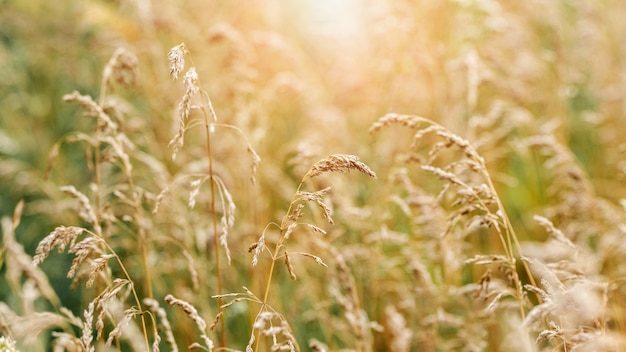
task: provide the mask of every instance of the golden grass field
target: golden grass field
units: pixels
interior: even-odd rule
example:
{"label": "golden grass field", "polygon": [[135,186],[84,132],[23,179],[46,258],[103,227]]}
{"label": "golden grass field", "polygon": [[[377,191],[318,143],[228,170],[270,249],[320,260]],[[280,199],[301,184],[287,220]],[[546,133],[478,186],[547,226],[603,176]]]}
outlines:
{"label": "golden grass field", "polygon": [[615,0],[588,1],[402,0],[394,2],[355,0],[164,1],[160,0],[16,1],[0,0],[0,208],[2,243],[0,254],[0,351],[621,351],[626,349],[626,78],[626,2]]}

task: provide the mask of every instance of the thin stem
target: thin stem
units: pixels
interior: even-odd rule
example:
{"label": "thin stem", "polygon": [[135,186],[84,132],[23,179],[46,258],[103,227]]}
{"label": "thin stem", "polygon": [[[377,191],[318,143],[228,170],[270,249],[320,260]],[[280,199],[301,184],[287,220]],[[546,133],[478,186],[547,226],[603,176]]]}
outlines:
{"label": "thin stem", "polygon": [[[521,317],[524,318],[525,314],[523,307],[522,296],[522,288],[514,265],[515,261],[515,254],[514,250],[516,249],[518,254],[521,256],[521,246],[514,229],[511,223],[505,208],[496,190],[483,159],[477,156],[476,160],[480,165],[485,178],[491,191],[495,196],[498,208],[502,214],[501,216],[504,222],[504,226],[507,236],[505,245],[505,239],[500,238],[502,242],[513,267],[516,277],[515,284],[519,296]],[[536,287],[536,283],[528,265],[525,261],[521,261],[532,285]],[[447,131],[447,129],[441,125],[433,121],[422,118],[421,119],[439,127]],[[478,153],[470,146],[474,155],[478,156]],[[541,302],[541,298],[537,295],[538,298]]]}
{"label": "thin stem", "polygon": [[[213,168],[213,163],[211,141],[211,128],[208,115],[204,107],[202,108],[205,125],[205,130],[207,138],[207,154],[209,165],[209,170],[211,194],[211,211],[213,227],[213,242],[216,266],[217,291],[218,295],[217,300],[219,312],[222,318],[220,320],[220,344],[222,347],[226,345],[225,336],[225,315],[223,306],[223,299],[221,296],[223,291],[222,284],[222,280],[220,266],[219,241],[218,237],[216,204],[215,189],[215,182]],[[205,95],[210,112],[213,118],[216,119],[216,115],[209,97]]]}
{"label": "thin stem", "polygon": [[[521,246],[517,236],[504,206],[499,196],[498,196],[492,181],[487,172],[485,167],[486,178],[490,188],[496,197],[498,207],[502,213],[502,216],[505,222],[506,229],[509,236],[509,244],[511,237],[520,257],[521,255]],[[536,282],[534,278],[526,261],[522,260],[523,267],[528,276],[530,281],[533,286],[537,286]],[[538,294],[537,297],[541,303],[542,299]]]}
{"label": "thin stem", "polygon": [[[97,120],[96,135],[96,144],[94,147],[93,165],[94,169],[94,182],[95,186],[94,195],[94,210],[96,215],[95,219],[94,228],[99,236],[103,236],[102,229],[99,222],[100,216],[100,196],[101,182],[100,163],[101,133],[102,133],[99,120]],[[107,78],[106,75],[102,77],[100,89],[100,93],[98,99],[98,105],[103,108],[107,92]]]}
{"label": "thin stem", "polygon": [[[223,290],[220,264],[219,243],[217,223],[218,222],[216,209],[215,182],[213,167],[213,163],[211,137],[211,124],[209,120],[209,115],[216,122],[217,116],[210,98],[206,91],[200,90],[202,102],[201,109],[203,115],[205,131],[207,138],[207,155],[209,166],[209,173],[211,193],[211,212],[213,227],[213,242],[216,267],[217,293],[218,309],[221,316],[220,323],[220,330],[219,335],[221,348],[226,346],[225,329],[225,311],[223,307],[223,301],[222,294]],[[195,67],[193,60],[190,56],[191,66]],[[207,112],[207,107],[209,111]],[[208,250],[208,242],[207,247]]]}
{"label": "thin stem", "polygon": [[[280,230],[279,237],[272,254],[272,259],[268,276],[262,303],[262,310],[266,309],[274,271],[276,264],[276,259],[278,258],[279,252],[282,247],[283,237],[287,228],[287,222],[289,218],[289,215],[297,197],[303,185],[303,180],[299,185],[297,189],[292,198],[286,213],[283,218],[280,225]],[[258,351],[260,344],[260,339],[261,331],[259,330],[256,335],[256,342],[255,351]]]}
{"label": "thin stem", "polygon": [[100,139],[100,133],[99,126],[96,130],[96,144],[94,147],[93,165],[94,169],[94,213],[95,211],[94,229],[98,235],[103,236],[102,228],[100,224],[100,195],[101,185],[100,162],[100,148],[101,144]]}
{"label": "thin stem", "polygon": [[278,254],[281,247],[282,249],[283,236],[287,227],[287,221],[292,208],[295,202],[295,200],[303,184],[302,182],[301,182],[293,196],[288,209],[281,222],[280,229],[279,238],[275,247],[274,252],[272,256],[272,261],[263,300],[263,304],[266,305],[268,300],[271,283],[275,265]]}
{"label": "thin stem", "polygon": [[[491,191],[495,196],[498,208],[501,213],[501,217],[503,221],[504,231],[506,231],[506,238],[502,238],[502,234],[499,230],[499,236],[507,256],[508,255],[512,269],[515,274],[515,280],[514,280],[516,291],[519,297],[519,306],[522,319],[525,317],[525,313],[523,303],[523,295],[521,283],[515,267],[515,249],[520,256],[521,254],[521,246],[502,202],[498,195],[489,173],[483,159],[478,156],[478,154],[472,146],[469,146],[472,155],[476,156],[474,161],[478,162],[482,170],[482,174],[486,180]],[[522,260],[525,272],[526,272],[532,285],[536,287],[536,283],[527,263]],[[421,117],[417,117],[417,119],[438,127],[446,131],[448,131],[445,127],[431,120]],[[478,195],[474,195],[481,205],[485,206],[482,200]],[[464,184],[462,185],[468,188],[470,187]],[[537,295],[538,298],[541,302],[541,298]]]}
{"label": "thin stem", "polygon": [[[272,255],[272,260],[268,276],[268,281],[267,279],[266,287],[263,298],[263,306],[266,306],[269,295],[270,288],[276,261],[279,252],[280,246],[276,245],[275,249]],[[283,230],[281,230],[280,236],[282,236],[283,232]]]}
{"label": "thin stem", "polygon": [[129,282],[131,286],[131,291],[135,300],[135,302],[140,313],[140,317],[143,331],[144,341],[146,347],[146,351],[150,351],[150,345],[148,339],[148,332],[143,311],[140,300],[134,286],[134,282],[126,268],[121,259],[114,250],[102,237],[95,233],[88,231],[86,231],[95,237],[102,242],[105,246],[113,255],[118,263],[126,278]]}
{"label": "thin stem", "polygon": [[153,298],[153,292],[152,287],[150,266],[148,262],[148,238],[145,227],[143,225],[142,212],[139,199],[136,190],[131,171],[130,165],[125,165],[130,191],[132,198],[135,222],[138,228],[138,235],[142,261],[144,272],[144,283],[148,298]]}

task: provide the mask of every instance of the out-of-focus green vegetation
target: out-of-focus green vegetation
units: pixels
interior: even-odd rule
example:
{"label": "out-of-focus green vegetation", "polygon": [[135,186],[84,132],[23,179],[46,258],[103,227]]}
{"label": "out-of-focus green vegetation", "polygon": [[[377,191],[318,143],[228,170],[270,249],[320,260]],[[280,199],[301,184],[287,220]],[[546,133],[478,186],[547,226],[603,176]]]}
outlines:
{"label": "out-of-focus green vegetation", "polygon": [[[261,351],[273,343],[263,337],[257,312],[276,308],[272,324],[286,324],[303,351],[319,342],[331,350],[492,350],[584,350],[592,343],[616,350],[625,345],[623,276],[624,181],[626,140],[624,94],[626,90],[625,4],[620,1],[504,1],[470,0],[377,2],[373,1],[194,1],[0,0],[0,213],[4,246],[0,256],[0,298],[17,316],[0,309],[0,334],[8,336],[21,331],[13,323],[35,311],[63,315],[63,306],[85,321],[85,311],[127,269],[140,298],[153,298],[165,309],[180,349],[202,339],[189,315],[164,303],[167,293],[191,302],[209,325],[220,311],[225,325],[203,331],[217,344],[243,350],[247,344]],[[111,259],[96,286],[88,289],[80,279],[74,288],[66,276],[74,255],[53,253],[40,266],[62,302],[44,299],[4,234],[20,199],[26,204],[14,237],[27,256],[33,257],[40,241],[60,225],[83,227],[102,237],[121,262]],[[301,221],[324,227],[327,235],[298,231],[276,253],[273,246],[286,234],[280,220],[296,207],[299,183],[312,165],[330,154],[355,154],[379,175],[375,182],[357,173],[306,179],[300,191],[313,192],[332,186],[331,194],[306,209]],[[183,145],[174,161],[169,143],[179,127],[179,104],[186,91],[183,75],[194,66],[204,98],[194,96]],[[137,57],[135,84],[103,83],[104,71],[118,47]],[[45,328],[35,344],[15,335],[22,350],[52,349],[53,331],[80,334],[81,326],[67,317],[64,323]],[[73,90],[90,97],[119,127],[108,131],[78,105],[62,101]],[[145,313],[145,330],[137,315],[130,322],[134,332],[118,340],[117,349],[143,348],[142,336],[154,342],[153,323]],[[388,113],[424,116],[433,122],[402,128],[392,125],[370,134],[370,125]],[[70,184],[89,198],[103,231],[76,213],[76,201],[58,188]],[[178,82],[169,77],[168,52],[183,41],[189,52]],[[230,265],[223,246],[216,253],[212,235],[216,228],[229,231]],[[216,295],[228,293],[247,298],[221,311]],[[209,142],[202,127],[211,104],[217,116]],[[256,267],[250,266],[255,248],[264,232],[268,241]],[[229,194],[237,209],[233,226],[217,222],[228,213]],[[323,204],[333,211],[334,225],[325,224]],[[251,149],[263,160],[251,174]],[[106,321],[105,335],[114,330],[119,315]],[[466,139],[485,163],[462,146]],[[440,170],[456,175],[463,182],[441,176]],[[430,126],[431,131],[414,140],[412,135]],[[120,299],[118,303],[138,307],[137,301]],[[247,294],[252,293],[263,303],[260,309]],[[196,189],[197,207],[187,206]],[[96,350],[105,350],[99,337]],[[251,334],[263,343],[250,342]]]}

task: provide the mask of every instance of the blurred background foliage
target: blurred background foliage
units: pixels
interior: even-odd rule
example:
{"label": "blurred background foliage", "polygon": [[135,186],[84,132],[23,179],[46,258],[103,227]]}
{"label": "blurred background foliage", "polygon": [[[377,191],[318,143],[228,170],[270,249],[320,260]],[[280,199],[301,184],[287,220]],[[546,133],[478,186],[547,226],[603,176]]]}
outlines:
{"label": "blurred background foliage", "polygon": [[[384,176],[393,161],[387,156],[406,147],[400,130],[389,133],[385,144],[366,133],[371,123],[387,112],[417,114],[436,120],[454,132],[478,144],[522,239],[540,239],[531,226],[533,211],[551,204],[550,173],[543,168],[545,156],[515,150],[517,139],[552,131],[586,175],[597,195],[617,204],[626,194],[623,186],[625,139],[626,46],[622,45],[626,32],[626,3],[618,0],[586,1],[487,1],[471,0],[378,2],[362,0],[339,1],[273,0],[254,1],[76,0],[0,0],[0,216],[8,218],[19,200],[26,200],[26,208],[17,237],[31,255],[37,243],[57,225],[75,223],[58,191],[58,185],[73,184],[83,188],[92,180],[86,167],[84,151],[64,143],[59,157],[46,179],[48,156],[55,143],[72,131],[93,130],[92,121],[83,118],[76,107],[63,103],[62,95],[75,91],[98,97],[103,67],[117,47],[125,47],[139,58],[140,76],[136,86],[113,92],[126,102],[124,130],[139,147],[163,162],[171,173],[193,164],[198,155],[191,151],[172,163],[167,143],[176,130],[176,106],[182,94],[182,86],[168,77],[167,53],[172,46],[185,42],[221,121],[241,127],[263,160],[258,188],[251,190],[263,203],[249,201],[249,192],[233,192],[245,220],[258,224],[280,216],[305,169],[323,155],[341,152],[356,154]],[[50,269],[67,264],[68,256],[57,256],[46,270],[59,293],[66,290],[65,270]],[[225,138],[221,143],[224,158],[246,158],[232,147],[239,142]],[[236,190],[250,190],[246,177],[233,177],[229,186]],[[0,277],[0,299],[11,303],[15,298]],[[357,188],[363,202],[385,192],[344,185]],[[79,293],[67,292],[63,302],[70,307]],[[492,125],[480,126],[478,117],[488,117]]]}
{"label": "blurred background foliage", "polygon": [[[262,1],[249,4],[234,2],[96,1],[2,1],[0,97],[2,106],[0,155],[4,158],[1,212],[8,215],[19,199],[53,192],[41,178],[52,145],[70,131],[88,129],[89,124],[74,108],[62,102],[62,96],[74,90],[98,96],[102,68],[116,47],[125,46],[139,57],[141,76],[136,88],[122,93],[135,118],[128,128],[140,129],[159,158],[168,155],[166,143],[172,135],[174,107],[182,89],[167,78],[166,54],[171,46],[184,41],[190,47],[205,88],[211,93],[221,121],[239,124],[266,153],[286,158],[297,143],[314,144],[318,154],[350,148],[355,153],[377,153],[367,148],[369,136],[364,132],[372,121],[387,112],[412,113],[438,120],[462,136],[473,116],[486,114],[504,105],[503,120],[512,120],[520,135],[537,133],[540,128],[552,128],[591,177],[598,191],[616,201],[624,195],[614,187],[623,173],[619,154],[603,151],[621,148],[623,104],[619,98],[623,87],[624,48],[618,41],[625,29],[618,19],[626,7],[617,1],[557,1],[546,4],[538,0],[524,3],[485,1],[403,2],[379,4],[362,1]],[[66,182],[88,182],[76,168],[81,156],[68,151],[53,172],[68,174]],[[491,163],[494,173],[516,171],[514,158]],[[520,198],[543,187],[519,184]],[[525,175],[511,174],[522,183]],[[528,127],[521,131],[520,120]]]}

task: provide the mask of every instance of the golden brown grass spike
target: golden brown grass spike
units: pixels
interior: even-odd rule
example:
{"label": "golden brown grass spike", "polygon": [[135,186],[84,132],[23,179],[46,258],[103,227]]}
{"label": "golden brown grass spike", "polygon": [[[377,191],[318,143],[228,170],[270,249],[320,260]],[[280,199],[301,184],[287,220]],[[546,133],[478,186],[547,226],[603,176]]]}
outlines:
{"label": "golden brown grass spike", "polygon": [[393,113],[389,113],[381,118],[370,127],[369,132],[373,133],[379,130],[383,127],[389,126],[393,124],[398,124],[402,126],[414,129],[419,127],[420,123],[427,120],[421,117],[409,115],[401,115]]}
{"label": "golden brown grass spike", "polygon": [[63,252],[66,245],[73,243],[78,236],[83,233],[83,229],[78,227],[72,227],[59,226],[49,235],[40,242],[36,250],[36,253],[32,264],[37,265],[43,262],[54,247],[58,247],[59,252]]}
{"label": "golden brown grass spike", "polygon": [[82,95],[77,91],[72,92],[72,93],[64,95],[63,99],[67,102],[72,102],[77,104],[82,107],[85,111],[85,115],[90,117],[94,117],[98,119],[100,124],[108,129],[113,131],[117,130],[117,124],[111,120],[108,114],[104,111],[102,107],[95,102],[90,96],[86,95]]}
{"label": "golden brown grass spike", "polygon": [[132,86],[136,84],[138,72],[138,59],[134,54],[123,48],[118,48],[113,55],[105,67],[103,74],[103,83],[110,87],[113,82],[123,86]]}
{"label": "golden brown grass spike", "polygon": [[291,260],[287,251],[285,251],[284,255],[285,261],[290,277],[292,280],[296,280],[297,278],[296,274],[295,274]]}
{"label": "golden brown grass spike", "polygon": [[144,298],[143,303],[154,313],[155,313],[159,320],[162,331],[165,335],[165,340],[168,345],[173,352],[178,352],[178,346],[177,346],[173,332],[165,310],[160,306],[157,300],[148,298]]}
{"label": "golden brown grass spike", "polygon": [[185,65],[185,61],[184,56],[189,52],[186,48],[184,42],[171,49],[168,55],[169,62],[170,66],[170,75],[174,80],[178,79],[179,74],[184,69]]}
{"label": "golden brown grass spike", "polygon": [[321,174],[329,172],[338,172],[345,173],[351,170],[356,170],[366,174],[376,179],[376,174],[356,156],[347,154],[333,154],[326,158],[319,161],[310,168],[303,178],[303,180],[321,175]]}
{"label": "golden brown grass spike", "polygon": [[187,316],[188,316],[195,322],[196,326],[201,332],[201,337],[209,351],[213,351],[214,343],[206,334],[207,325],[205,320],[201,317],[196,308],[188,302],[177,298],[170,294],[165,296],[165,301],[171,306],[177,306],[181,308]]}

